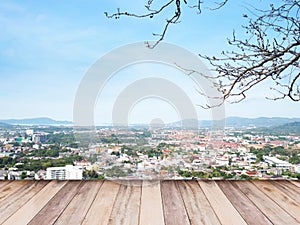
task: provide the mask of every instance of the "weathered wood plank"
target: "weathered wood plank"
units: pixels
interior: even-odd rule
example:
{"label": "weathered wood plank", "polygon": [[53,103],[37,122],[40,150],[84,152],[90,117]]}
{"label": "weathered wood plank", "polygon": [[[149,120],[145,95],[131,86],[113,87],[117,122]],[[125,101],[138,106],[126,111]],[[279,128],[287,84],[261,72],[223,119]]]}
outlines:
{"label": "weathered wood plank", "polygon": [[74,197],[70,203],[59,217],[55,223],[56,224],[62,224],[75,225],[80,224],[83,222],[84,218],[96,196],[103,182],[104,181],[85,181],[82,186],[78,192]]}
{"label": "weathered wood plank", "polygon": [[18,181],[18,182],[20,186],[16,188],[13,189],[15,190],[10,190],[13,192],[6,194],[4,197],[3,195],[0,201],[0,206],[1,204],[1,203],[6,204],[8,200],[6,199],[11,198],[16,195],[18,196],[27,189],[34,184],[34,181],[29,181],[21,182],[23,181]]}
{"label": "weathered wood plank", "polygon": [[197,182],[198,181],[177,181],[178,186],[182,196],[191,224],[208,224],[215,225],[220,224],[220,223],[215,213],[211,207],[210,204],[205,196],[205,195]]}
{"label": "weathered wood plank", "polygon": [[110,215],[114,206],[114,203],[117,196],[119,192],[120,185],[114,182],[110,181],[104,181],[89,210],[85,217],[85,218],[82,224],[89,225],[107,225],[109,221]]}
{"label": "weathered wood plank", "polygon": [[18,192],[14,193],[11,197],[7,198],[3,204],[0,204],[0,224],[3,222],[13,214],[19,209],[30,199],[43,188],[50,182],[48,181],[35,181],[37,182],[32,181],[30,187],[26,187],[29,185],[25,185],[25,188],[20,189]]}
{"label": "weathered wood plank", "polygon": [[293,225],[291,224],[298,224],[298,222],[271,199],[267,196],[256,186],[250,182],[248,181],[236,181],[235,183],[242,192],[260,209],[269,219],[272,223],[276,225],[276,224],[280,225],[285,224]]}
{"label": "weathered wood plank", "polygon": [[142,225],[146,225],[159,224],[164,225],[163,205],[162,204],[161,192],[160,181],[143,181],[141,200],[140,215],[140,223],[138,223]]}
{"label": "weathered wood plank", "polygon": [[32,198],[24,205],[10,217],[2,224],[7,225],[14,225],[18,224],[19,225],[28,224],[33,217],[40,211],[57,192],[67,183],[64,181],[52,181],[48,184]]}
{"label": "weathered wood plank", "polygon": [[16,181],[10,182],[6,185],[1,188],[0,191],[0,204],[3,200],[4,202],[6,198],[11,197],[9,196],[23,187],[23,186],[28,184],[31,181],[26,181],[22,180],[20,181]]}
{"label": "weathered wood plank", "polygon": [[[142,186],[137,183],[129,181],[124,181],[124,185],[109,181],[84,181],[77,187],[77,191],[73,190],[74,184],[66,185],[66,181],[4,181],[4,185],[0,185],[0,194],[2,198],[0,206],[0,224],[28,224],[31,220],[31,224],[79,224],[167,224],[243,224],[246,220],[247,224],[270,224],[270,220],[274,224],[299,224],[300,210],[300,188],[292,181],[207,181],[163,181],[161,185],[157,183],[148,185],[146,180]],[[240,217],[242,221],[237,221],[235,217]],[[67,184],[72,183],[70,180]]]}
{"label": "weathered wood plank", "polygon": [[296,185],[294,185],[298,183],[298,182],[284,181],[287,183],[285,185],[287,186],[295,192],[299,193],[300,195],[300,187],[299,187]]}
{"label": "weathered wood plank", "polygon": [[232,204],[240,214],[243,217],[247,224],[251,224],[255,225],[260,224],[272,224],[268,219],[240,190],[236,186],[234,181],[217,181],[218,186],[220,187],[223,192]]}
{"label": "weathered wood plank", "polygon": [[288,181],[272,181],[272,184],[275,186],[290,197],[291,198],[300,204],[300,188],[297,187],[290,182]]}
{"label": "weathered wood plank", "polygon": [[284,180],[282,181],[278,181],[279,184],[283,186],[283,185],[288,188],[289,188],[293,191],[295,195],[299,196],[300,194],[300,188],[299,188],[290,181]]}
{"label": "weathered wood plank", "polygon": [[198,181],[199,184],[215,212],[221,223],[222,224],[246,224],[245,220],[242,217],[239,213],[234,207],[216,183],[217,182],[211,181]]}
{"label": "weathered wood plank", "polygon": [[12,181],[5,180],[1,180],[0,183],[0,189],[10,183]]}
{"label": "weathered wood plank", "polygon": [[76,194],[77,194],[81,186],[81,181],[68,181],[68,183],[60,190],[56,194],[45,206],[29,223],[31,225],[49,224],[53,224],[57,219],[59,216],[68,205]]}
{"label": "weathered wood plank", "polygon": [[137,181],[136,185],[125,185],[121,184],[120,187],[112,212],[110,216],[109,223],[107,224],[120,225],[134,225],[139,224],[140,201],[141,199],[141,189],[142,183]]}
{"label": "weathered wood plank", "polygon": [[164,212],[165,224],[168,225],[179,224],[183,225],[186,224],[190,224],[190,223],[186,209],[181,195],[177,185],[175,181],[162,181],[161,186],[163,204],[164,208]]}
{"label": "weathered wood plank", "polygon": [[299,188],[300,188],[300,181],[290,181],[290,182]]}
{"label": "weathered wood plank", "polygon": [[287,195],[273,185],[268,181],[254,181],[253,184],[254,184],[263,192],[270,198],[274,201],[284,210],[293,217],[300,223],[300,204],[299,204]]}

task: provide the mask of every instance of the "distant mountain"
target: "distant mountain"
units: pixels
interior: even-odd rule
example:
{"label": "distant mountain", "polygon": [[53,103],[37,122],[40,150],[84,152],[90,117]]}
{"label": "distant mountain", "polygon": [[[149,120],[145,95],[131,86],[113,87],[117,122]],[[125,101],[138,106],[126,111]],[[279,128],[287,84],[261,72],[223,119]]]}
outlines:
{"label": "distant mountain", "polygon": [[239,127],[247,127],[251,126],[260,127],[267,127],[284,125],[284,124],[296,122],[300,122],[300,118],[294,118],[274,117],[265,117],[253,118],[233,117],[228,117],[226,120],[226,126]]}
{"label": "distant mountain", "polygon": [[197,123],[198,121],[194,119],[185,119],[187,120],[178,121],[171,123],[169,123],[165,126],[168,127],[172,127],[177,128],[175,127],[191,128],[197,128]]}
{"label": "distant mountain", "polygon": [[[223,120],[214,121],[210,120],[202,120],[198,121],[199,123],[199,127],[211,127],[212,124],[217,125],[224,125],[228,127],[234,127],[238,128],[247,127],[254,127],[258,128],[263,127],[273,127],[295,122],[300,122],[300,118],[295,118],[273,117],[246,118],[242,117],[227,117],[225,121]],[[64,121],[54,120],[50,118],[44,117],[38,118],[14,119],[0,120],[0,126],[15,125],[54,125],[52,126],[59,125],[72,125],[72,121]],[[192,120],[182,120],[184,121],[179,121],[171,123],[164,125],[167,127],[194,127],[196,121]],[[148,127],[148,124],[133,124],[130,126],[139,127]],[[106,126],[113,126],[111,124]]]}
{"label": "distant mountain", "polygon": [[0,128],[11,127],[13,125],[6,123],[0,122]]}
{"label": "distant mountain", "polygon": [[300,135],[300,122],[291,122],[293,123],[289,123],[277,126],[274,126],[266,128],[259,128],[255,130],[266,132],[273,134],[280,135],[286,135],[293,134]]}
{"label": "distant mountain", "polygon": [[[200,120],[199,123],[199,127],[210,127],[213,125],[211,124],[221,125],[223,124],[228,127],[234,127],[238,128],[247,127],[268,127],[284,125],[284,124],[296,122],[300,122],[300,118],[294,118],[274,117],[264,117],[254,118],[234,117],[228,117],[224,120],[215,120],[217,121],[209,120]],[[181,127],[182,121],[178,121],[173,123],[168,124],[168,126],[175,127]]]}
{"label": "distant mountain", "polygon": [[0,123],[3,123],[13,125],[70,125],[73,123],[69,121],[62,121],[54,120],[50,118],[44,117],[40,117],[42,118],[37,118],[19,119],[14,119],[0,120]]}

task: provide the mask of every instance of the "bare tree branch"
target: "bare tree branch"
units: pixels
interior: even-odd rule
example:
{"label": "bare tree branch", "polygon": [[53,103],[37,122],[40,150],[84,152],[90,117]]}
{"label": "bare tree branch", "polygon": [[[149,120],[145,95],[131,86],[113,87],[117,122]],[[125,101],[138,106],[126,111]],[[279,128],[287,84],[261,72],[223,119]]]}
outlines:
{"label": "bare tree branch", "polygon": [[211,7],[207,7],[207,9],[212,10],[217,10],[223,7],[228,1],[229,0],[225,0],[221,2],[215,2],[215,3],[217,6],[213,8]]}
{"label": "bare tree branch", "polygon": [[299,15],[300,5],[299,1],[291,0],[282,0],[282,4],[276,8],[272,3],[268,10],[264,10],[256,9],[256,18],[250,18],[245,13],[244,16],[248,21],[248,25],[243,27],[249,37],[245,39],[238,39],[234,31],[232,39],[228,39],[228,43],[235,50],[222,52],[223,57],[214,57],[199,55],[210,63],[215,74],[212,78],[219,80],[219,85],[218,89],[223,93],[223,100],[239,97],[239,99],[231,102],[238,102],[246,98],[247,92],[255,86],[266,80],[272,81],[275,85],[270,88],[280,95],[273,98],[268,97],[268,99],[279,100],[287,97],[293,101],[300,101],[300,92],[299,88],[300,82],[299,76],[300,69],[299,65],[300,57],[299,46],[300,48],[300,24]]}
{"label": "bare tree branch", "polygon": [[[241,40],[234,31],[231,39],[226,40],[232,49],[231,51],[221,51],[221,57],[199,55],[209,62],[214,72],[213,76],[209,76],[187,68],[181,68],[178,64],[177,66],[188,74],[196,73],[210,80],[212,84],[222,95],[221,100],[233,103],[242,101],[246,98],[249,90],[263,82],[272,82],[270,89],[278,95],[266,98],[275,100],[288,98],[294,101],[300,101],[300,54],[299,50],[300,46],[300,0],[283,0],[279,1],[275,1],[276,5],[272,4],[266,9],[253,8],[249,9],[250,15],[243,13],[243,17],[248,21],[243,28],[247,37]],[[201,13],[201,8],[204,3],[200,0],[169,0],[165,2],[157,9],[153,9],[152,7],[155,0],[148,0],[145,6],[147,12],[144,14],[138,14],[122,12],[118,8],[117,12],[111,15],[105,13],[106,17],[119,19],[122,16],[126,16],[140,18],[153,18],[154,16],[168,12],[170,8],[175,10],[173,14],[169,15],[161,34],[152,33],[159,38],[154,45],[146,44],[150,48],[155,48],[165,37],[171,24],[177,24],[183,12],[182,8],[185,4],[189,8],[197,8],[197,13]],[[228,0],[220,0],[220,2],[214,2],[215,7],[203,7],[212,10],[217,10],[227,4]],[[211,98],[216,98],[216,96],[205,96]]]}
{"label": "bare tree branch", "polygon": [[[162,4],[162,6],[158,9],[153,9],[152,6],[155,0],[148,0],[145,6],[148,12],[144,14],[138,14],[126,12],[121,12],[119,8],[118,8],[116,13],[110,14],[107,13],[109,12],[104,12],[105,16],[108,18],[113,18],[118,19],[123,16],[133,17],[138,18],[152,18],[157,15],[160,14],[164,13],[165,10],[171,8],[172,6],[175,10],[174,14],[167,19],[164,27],[162,32],[160,34],[154,33],[153,32],[153,36],[157,36],[159,37],[157,41],[156,41],[154,45],[150,45],[147,41],[147,47],[152,48],[156,47],[161,41],[163,41],[170,25],[178,23],[181,16],[182,10],[182,2],[186,5],[188,4],[188,0],[170,0]],[[192,4],[192,6],[187,6],[190,8],[195,8],[197,9],[197,13],[200,14],[201,12],[201,5],[204,3],[200,0],[191,0]],[[214,2],[218,6],[215,8],[210,8],[213,10],[218,9],[222,7],[226,4],[228,0],[223,0],[220,2]]]}

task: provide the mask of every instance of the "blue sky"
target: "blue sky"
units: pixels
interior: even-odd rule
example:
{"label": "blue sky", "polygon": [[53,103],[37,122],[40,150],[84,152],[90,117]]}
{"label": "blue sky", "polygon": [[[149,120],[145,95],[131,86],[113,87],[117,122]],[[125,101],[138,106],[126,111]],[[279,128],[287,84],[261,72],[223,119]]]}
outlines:
{"label": "blue sky", "polygon": [[[55,119],[72,120],[73,114],[73,105],[77,88],[89,67],[98,59],[106,53],[113,49],[130,43],[154,39],[151,33],[159,33],[163,27],[162,21],[167,15],[141,20],[130,18],[108,19],[104,16],[104,12],[115,12],[118,7],[124,10],[128,9],[133,12],[140,12],[144,10],[143,1],[105,0],[95,0],[85,1],[77,0],[57,1],[42,1],[34,0],[20,1],[1,0],[0,5],[0,96],[1,106],[0,119],[35,117],[47,116]],[[202,14],[198,15],[191,9],[184,9],[181,23],[175,26],[171,26],[166,37],[166,41],[183,47],[196,54],[217,55],[221,50],[226,49],[226,37],[230,37],[234,28],[238,33],[244,21],[242,14],[246,12],[247,1],[229,1],[228,5],[217,11],[203,10]],[[140,76],[145,76],[145,68],[150,75],[164,76],[182,86],[196,105],[203,101],[192,89],[193,84],[186,78],[180,77],[176,72],[169,68],[162,69],[145,65],[133,67],[115,74],[112,80],[98,97],[98,103],[95,107],[95,122],[100,123],[109,123],[111,119],[111,106],[118,94],[117,90],[121,90]],[[264,84],[249,93],[248,99],[239,104],[226,104],[226,116],[242,116],[249,117],[272,116],[300,117],[299,104],[286,100],[276,102],[265,100],[268,90],[268,84]],[[157,99],[149,99],[135,105],[130,116],[130,122],[148,122],[157,117],[161,117],[166,122],[178,119],[178,115],[168,104]],[[199,108],[199,113],[201,119],[209,119],[211,113]],[[258,1],[248,1],[261,7],[263,3]]]}

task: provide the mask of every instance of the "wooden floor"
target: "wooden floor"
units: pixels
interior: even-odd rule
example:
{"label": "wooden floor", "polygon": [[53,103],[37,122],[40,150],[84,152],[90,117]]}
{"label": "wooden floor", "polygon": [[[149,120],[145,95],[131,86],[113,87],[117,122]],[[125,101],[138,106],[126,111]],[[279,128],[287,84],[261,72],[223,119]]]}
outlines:
{"label": "wooden floor", "polygon": [[181,225],[190,224],[256,224],[273,224],[284,225],[300,224],[300,182],[294,181],[273,181],[151,181],[125,181],[121,183],[108,181],[0,181],[0,224],[11,225],[28,224],[45,225],[54,224],[118,224],[122,225],[147,224],[151,225],[170,224],[177,224]]}

